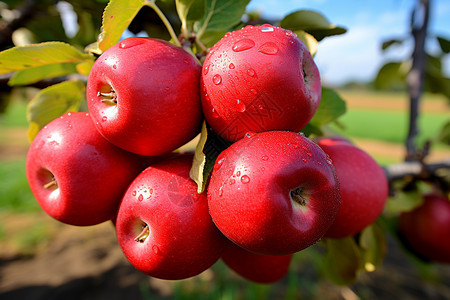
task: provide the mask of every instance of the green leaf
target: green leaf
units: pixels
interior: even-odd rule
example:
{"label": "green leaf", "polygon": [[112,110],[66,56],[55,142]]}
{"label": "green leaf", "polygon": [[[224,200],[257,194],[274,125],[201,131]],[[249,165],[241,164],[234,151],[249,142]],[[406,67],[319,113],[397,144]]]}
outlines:
{"label": "green leaf", "polygon": [[328,36],[337,35],[346,33],[347,30],[343,27],[338,26],[330,23],[326,17],[320,13],[316,11],[310,10],[299,10],[286,15],[280,22],[280,26],[285,29],[288,29],[292,31],[305,31],[312,35],[319,41]]}
{"label": "green leaf", "polygon": [[450,40],[441,36],[438,36],[437,39],[443,53],[447,54],[450,53]]}
{"label": "green leaf", "polygon": [[75,73],[78,71],[76,67],[78,63],[59,63],[57,64],[52,64],[35,67],[23,70],[17,71],[13,74],[8,83],[11,86],[23,85],[27,85],[38,82],[42,80]]}
{"label": "green leaf", "polygon": [[27,119],[29,123],[28,136],[29,140],[32,141],[41,128],[42,128],[54,119],[65,113],[78,111],[78,109],[85,96],[85,84],[80,81],[66,81],[41,90],[29,103],[27,107]]}
{"label": "green leaf", "polygon": [[368,272],[374,271],[381,265],[386,253],[386,241],[383,229],[375,223],[364,229],[361,233],[359,237],[359,243],[361,251],[364,270]]}
{"label": "green leaf", "polygon": [[68,44],[61,42],[44,42],[46,43],[35,44],[11,48],[0,52],[0,74],[51,64],[81,62],[88,61],[93,59],[91,55],[82,52],[76,48]]}
{"label": "green leaf", "polygon": [[197,36],[201,41],[204,34],[211,31],[214,32],[220,31],[227,30],[231,28],[235,25],[239,23],[241,18],[245,11],[246,7],[250,0],[206,0],[206,13],[203,19],[195,23],[194,29],[197,33]]}
{"label": "green leaf", "polygon": [[190,171],[190,178],[196,182],[198,187],[198,193],[202,193],[204,191],[209,175],[212,170],[217,157],[220,153],[230,145],[230,142],[226,141],[210,130],[207,125],[205,121],[202,127],[200,139],[197,145],[195,152],[193,164]]}
{"label": "green leaf", "polygon": [[445,144],[450,145],[450,121],[448,121],[442,128],[439,135],[439,141],[440,141]]}
{"label": "green leaf", "polygon": [[182,23],[187,23],[188,21],[199,20],[203,18],[205,14],[206,0],[176,0],[175,2],[178,15]]}
{"label": "green leaf", "polygon": [[310,52],[313,57],[314,57],[317,51],[318,47],[318,41],[310,34],[304,31],[298,31],[294,32],[296,33],[299,39],[303,42]]}
{"label": "green leaf", "polygon": [[402,39],[393,39],[385,41],[382,44],[382,50],[385,50],[389,48],[390,46],[395,45],[400,45],[404,42],[403,41]]}
{"label": "green leaf", "polygon": [[389,213],[398,213],[412,210],[423,203],[423,198],[419,191],[415,190],[406,192],[400,190],[396,192],[395,196],[388,198],[385,207],[385,211]]}
{"label": "green leaf", "polygon": [[106,7],[103,14],[102,29],[95,47],[90,47],[89,51],[96,54],[101,54],[119,41],[121,36],[142,7],[146,4],[146,0],[111,0]]}
{"label": "green leaf", "polygon": [[324,261],[323,271],[329,280],[335,284],[340,285],[347,285],[356,281],[360,270],[362,269],[362,257],[359,249],[353,237],[346,237],[348,238],[334,239],[326,239],[324,240],[327,251]]}
{"label": "green leaf", "polygon": [[405,82],[406,76],[409,70],[409,65],[404,62],[388,62],[380,68],[377,75],[375,79],[375,86],[380,89],[402,88],[405,87]]}
{"label": "green leaf", "polygon": [[309,123],[317,128],[330,123],[337,119],[341,116],[346,113],[346,104],[344,100],[340,97],[338,93],[331,89],[330,88],[322,87],[322,94],[320,104],[318,109]]}

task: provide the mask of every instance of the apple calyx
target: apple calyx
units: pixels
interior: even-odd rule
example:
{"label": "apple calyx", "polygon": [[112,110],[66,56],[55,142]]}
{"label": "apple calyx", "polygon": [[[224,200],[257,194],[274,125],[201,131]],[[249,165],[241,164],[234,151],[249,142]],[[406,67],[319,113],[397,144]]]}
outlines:
{"label": "apple calyx", "polygon": [[290,197],[293,202],[298,204],[301,206],[306,206],[307,202],[307,200],[304,196],[303,193],[303,189],[302,187],[298,187],[293,190],[290,191]]}
{"label": "apple calyx", "polygon": [[137,242],[143,243],[149,235],[150,232],[148,224],[144,223],[142,225],[142,231],[139,233],[140,234],[133,239]]}
{"label": "apple calyx", "polygon": [[115,91],[113,90],[109,91],[111,92],[99,92],[98,91],[97,96],[101,98],[101,102],[112,106],[117,105],[117,95]]}

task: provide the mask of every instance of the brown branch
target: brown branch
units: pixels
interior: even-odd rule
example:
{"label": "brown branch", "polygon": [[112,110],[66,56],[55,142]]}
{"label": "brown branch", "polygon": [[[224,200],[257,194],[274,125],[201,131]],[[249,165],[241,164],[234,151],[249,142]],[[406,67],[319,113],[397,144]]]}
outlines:
{"label": "brown branch", "polygon": [[4,48],[4,46],[12,44],[12,40],[11,40],[13,32],[24,24],[35,10],[36,0],[25,0],[23,5],[13,10],[9,10],[8,12],[11,17],[7,20],[2,20],[0,23],[0,48]]}
{"label": "brown branch", "polygon": [[401,179],[409,177],[420,178],[420,179],[427,178],[431,175],[438,175],[442,170],[442,172],[450,170],[450,157],[449,157],[439,162],[433,163],[423,163],[419,161],[408,161],[383,167],[384,170],[387,177],[390,182]]}

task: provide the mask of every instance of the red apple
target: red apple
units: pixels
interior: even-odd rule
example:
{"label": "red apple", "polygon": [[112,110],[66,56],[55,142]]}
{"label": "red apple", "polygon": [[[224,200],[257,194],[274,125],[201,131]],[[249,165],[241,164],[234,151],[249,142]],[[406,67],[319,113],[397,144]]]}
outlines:
{"label": "red apple", "polygon": [[319,105],[321,94],[320,75],[311,55],[307,48],[293,32],[269,25],[255,26],[248,26],[227,34],[211,48],[205,60],[201,77],[202,91],[202,104],[205,117],[213,130],[226,139],[236,141],[241,138],[249,131],[258,132],[272,130],[289,130],[298,132],[302,128],[311,120]]}
{"label": "red apple", "polygon": [[319,240],[333,222],[339,203],[339,189],[334,168],[325,153],[313,142],[299,133],[284,131],[271,131],[259,133],[248,133],[244,138],[233,144],[219,155],[215,163],[207,192],[210,213],[214,222],[221,232],[233,242],[251,252],[267,255],[286,255],[305,249]]}
{"label": "red apple", "polygon": [[128,151],[144,155],[160,155],[174,150],[189,141],[199,133],[202,120],[199,83],[201,67],[197,60],[181,48],[162,40],[147,38],[128,38],[105,51],[96,61],[89,75],[87,86],[87,100],[89,110],[97,128],[104,137],[112,143]]}
{"label": "red apple", "polygon": [[85,226],[97,224],[108,220],[114,217],[123,194],[128,186],[143,168],[142,158],[117,147],[105,140],[97,131],[90,116],[86,113],[68,113],[52,121],[40,131],[31,144],[27,155],[26,168],[27,178],[31,189],[37,201],[44,211],[54,218],[66,224]]}
{"label": "red apple", "polygon": [[189,173],[193,159],[193,155],[179,155],[152,165],[142,172],[131,184],[126,192],[120,205],[116,221],[116,232],[118,241],[125,255],[132,265],[140,271],[153,277],[172,280],[186,278],[197,275],[210,267],[220,258],[227,241],[214,225],[208,212],[206,194],[197,194],[197,186],[194,181],[190,179]]}
{"label": "red apple", "polygon": [[443,263],[450,263],[450,201],[446,196],[438,194],[428,194],[424,196],[424,203],[420,206],[409,212],[405,212],[401,213],[398,219],[399,230],[403,234],[411,248],[416,251],[421,255],[433,261]]}
{"label": "red apple", "polygon": [[374,222],[382,212],[388,196],[388,182],[384,172],[380,165],[368,154],[363,150],[340,138],[323,138],[318,141],[318,145],[327,153],[332,160],[335,167],[340,184],[341,203],[335,220],[333,224],[325,235],[325,237],[336,238],[341,238],[353,235],[360,232],[366,227]]}
{"label": "red apple", "polygon": [[233,243],[228,243],[228,244],[221,258],[224,263],[231,269],[245,279],[264,284],[270,284],[281,280],[287,273],[292,260],[293,254],[274,256],[263,255],[250,252],[240,247]]}

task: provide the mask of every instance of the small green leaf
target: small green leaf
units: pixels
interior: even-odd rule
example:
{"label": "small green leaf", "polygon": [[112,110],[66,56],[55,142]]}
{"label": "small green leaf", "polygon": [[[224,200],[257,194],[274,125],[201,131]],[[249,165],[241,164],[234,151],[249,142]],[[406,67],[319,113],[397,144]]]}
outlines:
{"label": "small green leaf", "polygon": [[41,90],[29,103],[27,109],[27,119],[30,124],[28,131],[28,137],[31,142],[39,131],[39,130],[54,119],[65,113],[78,111],[80,105],[85,96],[85,84],[80,81],[66,81]]}
{"label": "small green leaf", "polygon": [[324,261],[323,269],[328,279],[332,282],[338,285],[347,285],[356,281],[360,270],[362,269],[362,259],[360,251],[353,237],[346,237],[348,238],[334,239],[324,239],[327,251]]}
{"label": "small green leaf", "polygon": [[412,210],[423,203],[423,198],[419,191],[410,191],[406,192],[400,190],[396,192],[395,196],[388,198],[385,207],[385,211],[389,213],[398,213]]}
{"label": "small green leaf", "polygon": [[182,23],[187,23],[188,21],[199,20],[203,18],[205,14],[206,0],[176,0],[175,2],[178,15]]}
{"label": "small green leaf", "polygon": [[381,265],[386,253],[386,241],[383,229],[375,223],[363,229],[360,235],[359,239],[359,243],[361,251],[363,262],[363,266],[366,272],[370,272],[374,271]]}
{"label": "small green leaf", "polygon": [[320,104],[318,109],[310,122],[311,125],[315,126],[320,128],[322,126],[330,123],[337,119],[341,116],[346,113],[346,104],[344,100],[340,97],[338,93],[331,89],[330,88],[322,87],[322,94]]}
{"label": "small green leaf", "polygon": [[441,36],[438,36],[437,39],[443,53],[447,54],[450,53],[450,40]]}
{"label": "small green leaf", "polygon": [[442,128],[439,135],[439,141],[440,141],[445,144],[450,145],[450,121],[448,121]]}
{"label": "small green leaf", "polygon": [[310,10],[299,10],[286,15],[280,22],[280,26],[285,29],[288,29],[294,31],[305,31],[313,36],[316,40],[320,41],[324,38],[328,36],[337,35],[346,33],[347,30],[343,27],[338,26],[330,23],[326,17],[320,13],[316,11]]}
{"label": "small green leaf", "polygon": [[54,64],[44,65],[23,70],[16,71],[9,80],[8,84],[11,86],[26,85],[38,82],[42,80],[70,74],[76,73],[77,71],[76,67],[77,63],[60,63]]}
{"label": "small green leaf", "polygon": [[91,55],[82,52],[76,48],[68,44],[61,42],[44,42],[46,43],[35,44],[11,48],[0,52],[0,74],[46,65],[52,64],[89,61],[93,59]]}
{"label": "small green leaf", "polygon": [[190,171],[190,175],[191,179],[197,183],[198,187],[198,193],[202,193],[205,189],[208,178],[212,170],[217,157],[220,153],[230,145],[230,142],[226,141],[210,130],[207,125],[204,121],[202,128],[200,139],[197,145],[195,152],[193,164]]}
{"label": "small green leaf", "polygon": [[85,61],[87,62],[83,62],[76,65],[76,69],[79,74],[85,75],[89,75],[91,69],[92,69],[94,62],[95,61]]}
{"label": "small green leaf", "polygon": [[385,50],[389,48],[390,46],[395,45],[400,45],[404,42],[403,41],[402,39],[389,39],[391,40],[384,41],[382,44],[382,50]]}
{"label": "small green leaf", "polygon": [[103,13],[102,25],[102,29],[95,47],[90,47],[89,51],[96,54],[101,54],[119,41],[121,36],[126,29],[140,10],[146,3],[146,0],[129,0],[125,1],[121,0],[111,0],[106,7]]}
{"label": "small green leaf", "polygon": [[375,79],[375,86],[380,89],[387,89],[400,87],[404,87],[406,83],[405,84],[405,79],[407,74],[409,70],[409,65],[404,62],[388,62],[380,68],[377,75]]}
{"label": "small green leaf", "polygon": [[297,31],[294,33],[296,33],[299,39],[303,42],[310,52],[313,57],[316,53],[318,48],[318,41],[310,34],[304,31]]}
{"label": "small green leaf", "polygon": [[194,28],[197,33],[198,37],[201,41],[204,34],[211,31],[215,32],[220,31],[227,30],[239,23],[241,18],[245,11],[246,7],[250,0],[206,0],[206,12],[204,18],[195,24]]}

